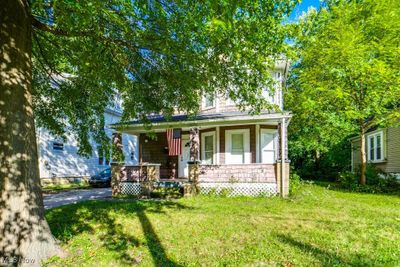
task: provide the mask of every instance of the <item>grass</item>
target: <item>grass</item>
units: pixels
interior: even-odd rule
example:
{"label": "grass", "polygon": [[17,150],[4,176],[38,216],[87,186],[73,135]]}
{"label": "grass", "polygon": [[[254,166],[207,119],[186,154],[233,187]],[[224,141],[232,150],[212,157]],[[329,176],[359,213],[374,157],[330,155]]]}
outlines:
{"label": "grass", "polygon": [[294,197],[289,199],[271,198],[230,198],[208,197],[183,198],[175,201],[91,201],[55,208],[48,211],[46,215],[55,237],[59,239],[69,255],[64,258],[52,258],[48,265],[63,266],[128,266],[136,264],[143,266],[400,266],[400,196],[395,196],[364,194],[335,191],[316,185],[303,185]]}
{"label": "grass", "polygon": [[73,183],[69,184],[51,185],[49,185],[42,187],[42,192],[45,193],[58,193],[58,192],[70,190],[75,189],[84,189],[91,188],[91,186],[87,183]]}

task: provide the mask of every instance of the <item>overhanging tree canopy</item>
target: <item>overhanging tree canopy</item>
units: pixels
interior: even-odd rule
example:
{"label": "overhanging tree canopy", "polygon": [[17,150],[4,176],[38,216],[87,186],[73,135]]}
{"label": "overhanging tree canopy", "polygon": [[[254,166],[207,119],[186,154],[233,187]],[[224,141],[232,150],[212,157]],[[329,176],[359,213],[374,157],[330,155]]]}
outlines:
{"label": "overhanging tree canopy", "polygon": [[[171,114],[175,108],[191,113],[196,111],[201,93],[205,91],[220,91],[224,94],[232,83],[239,89],[229,93],[242,104],[249,105],[256,110],[267,104],[258,97],[263,86],[270,82],[269,68],[273,62],[284,50],[285,31],[280,22],[296,1],[205,1],[91,1],[87,2],[49,1],[33,1],[32,8],[34,30],[33,35],[34,81],[33,88],[35,113],[38,123],[50,129],[53,133],[61,134],[68,123],[72,126],[71,130],[80,137],[82,152],[91,152],[87,137],[91,130],[100,142],[102,138],[100,130],[104,124],[102,114],[117,90],[122,95],[124,102],[125,118],[136,118],[153,112]],[[58,90],[54,90],[52,75],[64,76],[64,72],[71,75],[64,84],[58,78]]]}

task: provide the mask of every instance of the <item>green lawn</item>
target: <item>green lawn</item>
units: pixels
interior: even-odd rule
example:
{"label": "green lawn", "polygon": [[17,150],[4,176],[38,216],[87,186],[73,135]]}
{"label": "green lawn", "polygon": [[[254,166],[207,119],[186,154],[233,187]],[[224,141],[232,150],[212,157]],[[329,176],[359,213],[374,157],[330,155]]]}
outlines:
{"label": "green lawn", "polygon": [[69,266],[126,266],[138,263],[142,266],[336,266],[400,266],[400,196],[394,196],[339,192],[314,185],[304,185],[298,194],[290,199],[270,198],[229,198],[207,197],[185,198],[174,201],[91,201],[48,210],[47,217],[54,234],[62,243],[69,255],[63,259],[53,259],[50,265]]}

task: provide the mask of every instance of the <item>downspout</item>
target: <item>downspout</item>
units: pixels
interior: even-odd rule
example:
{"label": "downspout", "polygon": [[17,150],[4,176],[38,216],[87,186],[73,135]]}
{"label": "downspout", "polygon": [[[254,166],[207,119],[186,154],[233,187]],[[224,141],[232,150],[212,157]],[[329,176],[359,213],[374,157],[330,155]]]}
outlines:
{"label": "downspout", "polygon": [[285,183],[284,185],[285,179],[285,139],[285,133],[286,123],[285,118],[282,118],[281,125],[281,189],[280,187],[281,192],[281,196],[284,196],[284,189]]}
{"label": "downspout", "polygon": [[284,109],[284,90],[286,87],[287,79],[289,68],[289,60],[286,59],[284,71],[284,74],[282,78],[282,82],[281,95],[281,106],[282,112]]}

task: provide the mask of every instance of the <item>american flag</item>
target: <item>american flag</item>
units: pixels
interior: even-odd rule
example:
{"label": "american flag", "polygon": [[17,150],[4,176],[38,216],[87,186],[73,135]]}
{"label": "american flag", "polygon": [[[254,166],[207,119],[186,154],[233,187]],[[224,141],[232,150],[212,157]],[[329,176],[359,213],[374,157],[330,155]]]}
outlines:
{"label": "american flag", "polygon": [[182,154],[181,135],[181,129],[177,128],[173,128],[175,129],[167,129],[166,131],[168,144],[169,156],[173,156],[180,155]]}

